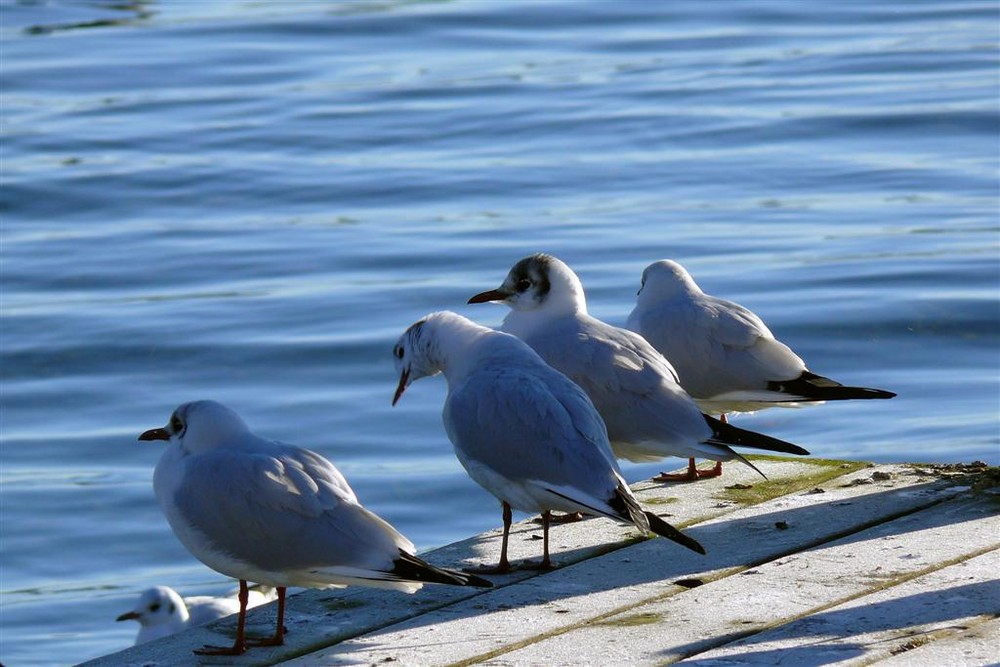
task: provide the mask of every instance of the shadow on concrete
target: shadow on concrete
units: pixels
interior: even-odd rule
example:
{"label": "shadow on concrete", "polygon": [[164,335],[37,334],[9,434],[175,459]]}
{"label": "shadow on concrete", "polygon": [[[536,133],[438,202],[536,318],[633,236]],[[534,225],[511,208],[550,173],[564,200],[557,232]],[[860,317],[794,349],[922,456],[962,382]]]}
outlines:
{"label": "shadow on concrete", "polygon": [[[552,550],[559,567],[550,573],[519,572],[491,578],[497,587],[484,592],[424,590],[431,606],[440,607],[434,614],[415,613],[387,622],[383,630],[365,629],[367,649],[378,648],[377,636],[401,629],[399,622],[405,620],[406,630],[513,609],[519,609],[662,582],[664,595],[671,590],[671,582],[686,579],[709,579],[728,569],[750,567],[833,542],[840,544],[891,538],[981,518],[997,510],[988,504],[952,503],[940,484],[928,483],[851,498],[776,510],[748,518],[724,519],[688,528],[684,531],[704,543],[709,555],[700,556],[664,539],[624,540],[593,546]],[[498,538],[481,536],[439,549],[426,556],[434,562],[455,567],[455,558],[465,558],[484,549],[493,552]],[[531,539],[539,527],[521,522],[512,533],[512,540]],[[562,529],[578,530],[590,521],[575,527],[553,527],[553,544],[558,546]],[[396,641],[392,648],[402,650],[420,645],[427,637],[416,632],[417,643],[401,645]],[[336,656],[325,656],[324,664],[348,664],[352,657],[340,662]],[[730,638],[712,642],[712,647],[746,636],[739,633]],[[641,593],[648,598],[659,594],[654,589]],[[372,597],[370,592],[353,591],[353,595]],[[441,595],[455,596],[453,603],[442,600]],[[441,563],[435,557],[448,556],[452,561]],[[781,521],[789,527],[782,530],[774,526]],[[545,632],[548,628],[530,628],[531,632]],[[512,643],[525,637],[511,636]]]}
{"label": "shadow on concrete", "polygon": [[[931,626],[939,630],[951,621],[955,630],[966,629],[962,619],[978,616],[1000,616],[1000,580],[992,580],[919,593],[883,602],[832,609],[791,622],[776,629],[747,637],[743,634],[715,637],[709,642],[700,642],[672,649],[669,655],[691,655],[716,647],[735,643],[742,647],[739,656],[691,657],[684,660],[684,665],[718,665],[720,661],[738,659],[741,663],[758,664],[790,664],[806,667],[814,667],[857,658],[871,651],[866,644],[850,639],[865,634],[914,628],[914,637],[920,637],[922,627]],[[815,641],[793,646],[753,649],[755,645],[777,641],[816,636]]]}

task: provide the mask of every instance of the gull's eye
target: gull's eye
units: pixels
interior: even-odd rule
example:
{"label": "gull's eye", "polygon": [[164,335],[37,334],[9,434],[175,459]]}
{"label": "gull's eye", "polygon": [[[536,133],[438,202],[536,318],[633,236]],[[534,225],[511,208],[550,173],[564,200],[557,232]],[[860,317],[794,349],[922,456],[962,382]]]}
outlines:
{"label": "gull's eye", "polygon": [[160,609],[161,605],[160,603],[155,603],[149,607],[150,611],[155,613],[156,612]]}
{"label": "gull's eye", "polygon": [[404,356],[404,351],[402,347],[397,345],[394,349],[393,352],[396,358],[401,360]]}
{"label": "gull's eye", "polygon": [[523,292],[528,289],[531,285],[531,281],[528,279],[522,279],[517,282],[516,287],[517,292]]}
{"label": "gull's eye", "polygon": [[178,415],[174,414],[171,418],[170,423],[170,428],[172,432],[176,435],[180,435],[184,430],[184,423]]}

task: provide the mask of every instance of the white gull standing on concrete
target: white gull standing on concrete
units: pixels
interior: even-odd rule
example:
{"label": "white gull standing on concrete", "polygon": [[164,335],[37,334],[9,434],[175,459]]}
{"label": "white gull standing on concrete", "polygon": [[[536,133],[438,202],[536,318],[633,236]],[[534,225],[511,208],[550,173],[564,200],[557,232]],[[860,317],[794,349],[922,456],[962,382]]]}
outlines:
{"label": "white gull standing on concrete", "polygon": [[[174,634],[190,627],[206,624],[223,617],[238,613],[241,609],[237,596],[224,597],[198,596],[183,598],[172,588],[167,586],[155,586],[141,592],[133,609],[117,617],[117,621],[136,620],[141,626],[134,641],[136,645]],[[261,591],[249,590],[248,608],[252,608],[273,599],[273,595],[269,596]]]}
{"label": "white gull standing on concrete", "polygon": [[252,644],[270,646],[283,644],[285,591],[288,586],[320,588],[360,585],[414,592],[426,582],[491,587],[488,581],[464,573],[435,567],[414,556],[414,545],[384,520],[362,506],[344,477],[332,463],[313,451],[256,436],[236,412],[218,402],[203,400],[183,404],[175,410],[166,427],[148,430],[138,437],[142,441],[165,440],[169,443],[154,471],[154,491],[171,528],[185,547],[208,567],[240,581],[240,611],[235,642],[232,647],[205,647],[195,653],[215,655],[241,655],[251,643],[243,637],[248,599],[248,580],[276,588],[278,601],[276,631],[272,637]]}
{"label": "white gull standing on concrete", "polygon": [[[797,445],[730,425],[702,413],[691,397],[684,391],[670,362],[638,334],[608,324],[589,315],[582,285],[576,274],[562,261],[547,254],[535,254],[516,262],[499,288],[471,296],[469,303],[501,301],[511,308],[500,329],[522,339],[553,367],[567,376],[585,390],[606,424],[612,448],[618,457],[634,461],[653,461],[668,456],[708,458],[719,462],[738,458],[750,464],[730,447],[739,446],[803,455],[809,453]],[[688,473],[679,477],[663,475],[659,479],[694,479],[702,475],[691,466]]]}
{"label": "white gull standing on concrete", "polygon": [[895,394],[885,390],[847,386],[809,371],[804,361],[786,345],[776,339],[759,316],[739,304],[704,293],[683,266],[672,260],[659,260],[644,269],[636,304],[628,319],[627,327],[640,334],[670,360],[678,375],[682,386],[707,413],[718,414],[733,412],[750,412],[774,406],[796,407],[804,403],[832,400],[893,398]]}
{"label": "white gull standing on concrete", "polygon": [[489,329],[451,312],[432,313],[408,328],[392,349],[400,378],[393,400],[394,405],[409,385],[420,378],[443,373],[449,386],[443,409],[443,424],[457,456],[472,479],[501,500],[504,529],[499,564],[481,571],[502,572],[512,569],[506,556],[512,509],[543,515],[543,557],[540,563],[526,563],[522,567],[550,568],[548,533],[551,509],[606,517],[654,532],[703,554],[703,547],[652,513],[642,509],[621,476],[609,444],[603,422],[589,399],[578,386],[548,365],[524,343],[513,336]]}

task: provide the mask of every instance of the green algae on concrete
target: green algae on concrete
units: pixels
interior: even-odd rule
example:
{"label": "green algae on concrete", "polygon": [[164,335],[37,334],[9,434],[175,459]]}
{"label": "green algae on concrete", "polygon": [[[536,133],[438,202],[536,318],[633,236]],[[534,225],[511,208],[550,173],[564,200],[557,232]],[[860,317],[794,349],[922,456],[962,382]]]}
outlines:
{"label": "green algae on concrete", "polygon": [[329,611],[338,611],[358,608],[367,605],[363,600],[355,599],[343,599],[329,598],[327,599],[320,599],[319,603]]}
{"label": "green algae on concrete", "polygon": [[664,497],[658,497],[646,498],[642,500],[642,505],[662,505],[679,502],[680,498],[673,496],[666,496]]}
{"label": "green algae on concrete", "polygon": [[799,474],[793,477],[761,480],[752,484],[739,484],[727,487],[715,496],[719,499],[743,505],[755,505],[782,496],[808,489],[817,488],[820,484],[867,467],[872,467],[870,462],[821,459],[806,459],[760,455],[747,457],[752,460],[773,461],[792,461],[816,467],[814,471]]}
{"label": "green algae on concrete", "polygon": [[630,627],[654,624],[661,622],[664,614],[649,612],[627,615],[616,618],[595,623],[594,625],[605,626]]}

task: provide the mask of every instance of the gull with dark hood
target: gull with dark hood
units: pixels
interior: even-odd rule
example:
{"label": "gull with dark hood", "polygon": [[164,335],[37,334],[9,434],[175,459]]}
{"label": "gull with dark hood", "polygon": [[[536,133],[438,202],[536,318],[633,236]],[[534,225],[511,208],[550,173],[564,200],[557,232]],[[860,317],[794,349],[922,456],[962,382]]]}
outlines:
{"label": "gull with dark hood", "polygon": [[[499,287],[470,297],[469,303],[500,301],[511,308],[500,329],[522,339],[549,364],[579,385],[587,394],[605,421],[612,448],[618,457],[634,461],[653,461],[668,456],[708,458],[720,462],[737,458],[750,465],[732,446],[749,447],[785,453],[808,454],[804,448],[775,438],[732,426],[702,413],[692,398],[684,391],[670,362],[638,334],[608,324],[588,315],[585,294],[579,278],[564,262],[550,255],[536,254],[517,261]],[[690,470],[683,478],[698,478],[700,471]]]}

